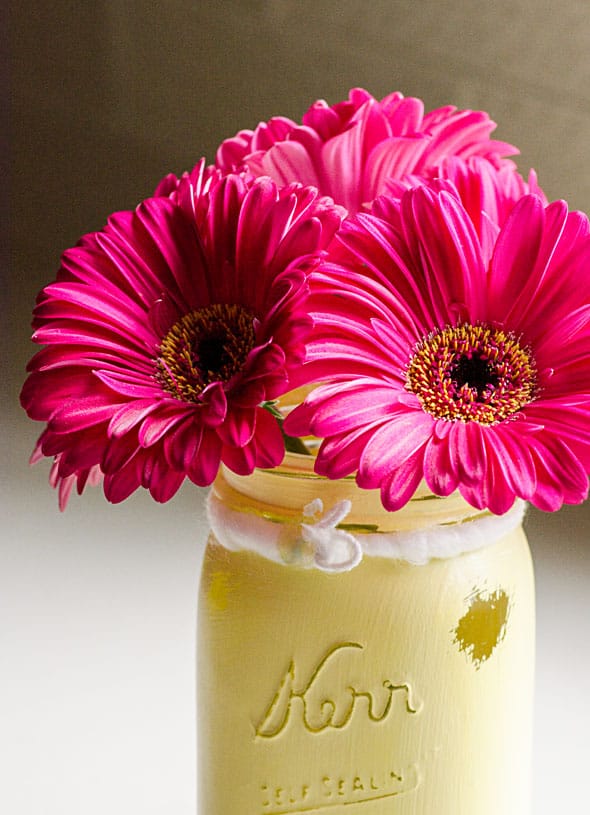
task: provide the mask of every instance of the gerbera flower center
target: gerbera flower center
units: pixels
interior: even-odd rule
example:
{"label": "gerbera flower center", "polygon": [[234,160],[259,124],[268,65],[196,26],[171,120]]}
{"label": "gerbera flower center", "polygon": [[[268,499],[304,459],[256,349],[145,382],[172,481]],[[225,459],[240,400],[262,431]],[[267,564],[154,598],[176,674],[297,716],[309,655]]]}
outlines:
{"label": "gerbera flower center", "polygon": [[487,425],[499,422],[514,414],[535,398],[537,391],[536,366],[530,350],[522,345],[513,334],[485,325],[462,324],[435,330],[417,345],[410,360],[406,375],[406,388],[417,396],[425,411],[436,417],[452,421],[473,421]]}
{"label": "gerbera flower center", "polygon": [[179,399],[186,401],[197,401],[200,393],[210,384],[216,381],[227,382],[242,369],[255,342],[254,315],[239,304],[215,304],[188,313],[170,329],[160,345],[157,360],[157,377],[163,389]]}

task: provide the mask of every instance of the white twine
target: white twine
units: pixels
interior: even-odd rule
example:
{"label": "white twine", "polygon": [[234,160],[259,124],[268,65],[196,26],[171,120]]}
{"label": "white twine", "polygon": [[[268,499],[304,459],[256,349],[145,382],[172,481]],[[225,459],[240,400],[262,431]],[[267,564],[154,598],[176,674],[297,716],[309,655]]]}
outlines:
{"label": "white twine", "polygon": [[318,497],[303,508],[303,522],[299,524],[285,524],[229,507],[212,491],[206,505],[212,531],[220,544],[230,551],[250,550],[276,563],[296,565],[332,573],[349,571],[359,564],[364,555],[405,561],[414,565],[423,565],[433,558],[445,559],[480,549],[493,544],[521,524],[524,515],[525,502],[518,500],[510,511],[501,516],[485,515],[458,523],[435,525],[418,530],[355,534],[337,527],[351,511],[351,502],[347,500],[340,501],[324,513],[323,502]]}

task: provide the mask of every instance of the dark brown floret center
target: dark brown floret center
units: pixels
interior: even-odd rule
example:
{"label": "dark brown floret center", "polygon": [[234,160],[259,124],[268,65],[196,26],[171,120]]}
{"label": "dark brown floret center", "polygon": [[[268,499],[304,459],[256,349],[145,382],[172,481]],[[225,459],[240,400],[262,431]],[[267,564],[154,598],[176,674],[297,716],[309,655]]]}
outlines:
{"label": "dark brown floret center", "polygon": [[489,361],[483,358],[476,352],[469,355],[463,354],[450,366],[449,375],[450,378],[460,390],[464,385],[476,392],[478,399],[481,399],[486,390],[497,387],[500,378]]}
{"label": "dark brown floret center", "polygon": [[242,370],[255,342],[254,315],[239,304],[216,304],[188,313],[170,329],[160,345],[157,360],[157,378],[164,390],[183,401],[198,401],[199,394],[210,384],[217,381],[225,383]]}

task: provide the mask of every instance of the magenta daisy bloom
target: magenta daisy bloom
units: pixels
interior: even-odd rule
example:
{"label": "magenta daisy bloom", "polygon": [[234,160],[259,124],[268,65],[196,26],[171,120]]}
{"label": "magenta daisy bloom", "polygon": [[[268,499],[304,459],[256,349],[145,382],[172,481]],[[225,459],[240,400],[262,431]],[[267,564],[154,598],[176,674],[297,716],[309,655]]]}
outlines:
{"label": "magenta daisy bloom", "polygon": [[384,191],[386,180],[412,174],[429,177],[435,175],[439,163],[450,155],[465,159],[475,156],[486,158],[496,167],[514,165],[502,157],[519,152],[513,146],[490,138],[495,125],[486,113],[446,106],[425,114],[423,102],[416,98],[404,98],[400,92],[392,93],[379,102],[366,91],[357,88],[350,91],[348,100],[329,106],[320,99],[303,115],[302,126],[286,118],[276,118],[261,124],[253,131],[244,130],[221,144],[215,162],[224,173],[246,168],[256,175],[267,175],[281,185],[296,181],[314,186],[343,206],[352,214],[362,209]]}
{"label": "magenta daisy bloom", "polygon": [[257,466],[272,467],[280,463],[285,449],[277,420],[260,405],[289,389],[291,371],[300,366],[311,321],[307,313],[308,275],[340,223],[342,212],[314,190],[296,185],[279,190],[269,178],[256,180],[231,175],[219,181],[205,171],[187,176],[130,212],[115,213],[102,231],[88,235],[64,254],[57,279],[40,294],[34,317],[34,341],[46,346],[32,359],[20,400],[32,418],[48,423],[33,457],[54,456],[51,479],[64,505],[74,484],[79,491],[103,477],[106,498],[117,503],[142,485],[160,502],[172,497],[186,476],[199,486],[212,483],[221,461],[237,473],[247,474]]}
{"label": "magenta daisy bloom", "polygon": [[308,349],[308,376],[325,381],[286,421],[287,433],[313,434],[324,439],[317,460],[317,472],[335,479],[355,473],[360,487],[380,488],[384,507],[396,511],[410,499],[423,478],[434,494],[445,496],[457,489],[471,505],[503,514],[519,496],[544,510],[556,510],[564,503],[579,503],[587,497],[590,456],[590,239],[588,219],[559,201],[547,206],[536,196],[525,196],[516,204],[498,235],[491,258],[485,254],[471,218],[454,193],[421,186],[405,193],[397,205],[388,207],[389,221],[372,214],[360,214],[345,224],[334,244],[340,245],[312,276],[315,331]]}

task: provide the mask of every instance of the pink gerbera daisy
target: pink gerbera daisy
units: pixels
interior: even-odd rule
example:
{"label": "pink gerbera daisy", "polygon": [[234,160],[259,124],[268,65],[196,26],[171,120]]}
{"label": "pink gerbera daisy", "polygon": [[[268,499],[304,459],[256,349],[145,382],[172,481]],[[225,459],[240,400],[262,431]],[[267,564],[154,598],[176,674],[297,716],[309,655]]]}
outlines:
{"label": "pink gerbera daisy", "polygon": [[280,185],[296,181],[315,186],[324,194],[329,195],[352,214],[360,210],[384,191],[386,180],[410,174],[429,177],[436,174],[437,167],[448,155],[465,159],[476,155],[487,159],[496,167],[514,167],[502,157],[519,152],[512,145],[489,138],[496,125],[485,112],[457,109],[450,105],[425,114],[423,102],[416,98],[405,98],[400,92],[392,93],[379,102],[365,90],[356,88],[350,91],[348,99],[332,106],[321,100],[313,104],[303,117],[302,126],[282,116],[260,124],[254,131],[244,130],[221,144],[215,162],[223,173],[246,168],[256,175],[269,175]]}
{"label": "pink gerbera daisy", "polygon": [[173,183],[133,211],[113,214],[104,230],[84,237],[76,247],[65,252],[56,281],[42,291],[34,314],[34,341],[47,346],[32,359],[20,399],[31,417],[48,423],[33,457],[54,456],[51,479],[64,505],[74,482],[79,490],[103,476],[106,498],[118,503],[141,485],[158,501],[169,500],[186,476],[199,486],[212,483],[221,461],[240,474],[279,463],[285,450],[277,420],[260,405],[281,395],[290,386],[290,371],[301,363],[311,318],[307,315],[308,274],[341,222],[341,211],[314,190],[295,185],[279,190],[271,180],[229,176],[220,181],[204,169]]}
{"label": "pink gerbera daisy", "polygon": [[308,348],[308,376],[326,380],[286,421],[289,434],[311,433],[324,439],[317,460],[317,472],[335,479],[354,473],[361,488],[380,488],[385,508],[396,511],[411,498],[422,478],[435,494],[446,496],[457,489],[471,505],[503,514],[518,496],[545,510],[557,510],[563,502],[579,503],[587,496],[590,464],[590,234],[588,219],[559,201],[547,206],[536,196],[525,196],[516,204],[496,240],[490,257],[456,194],[436,186],[412,189],[388,209],[388,221],[373,214],[359,214],[342,228],[333,252],[313,275],[315,332]]}

